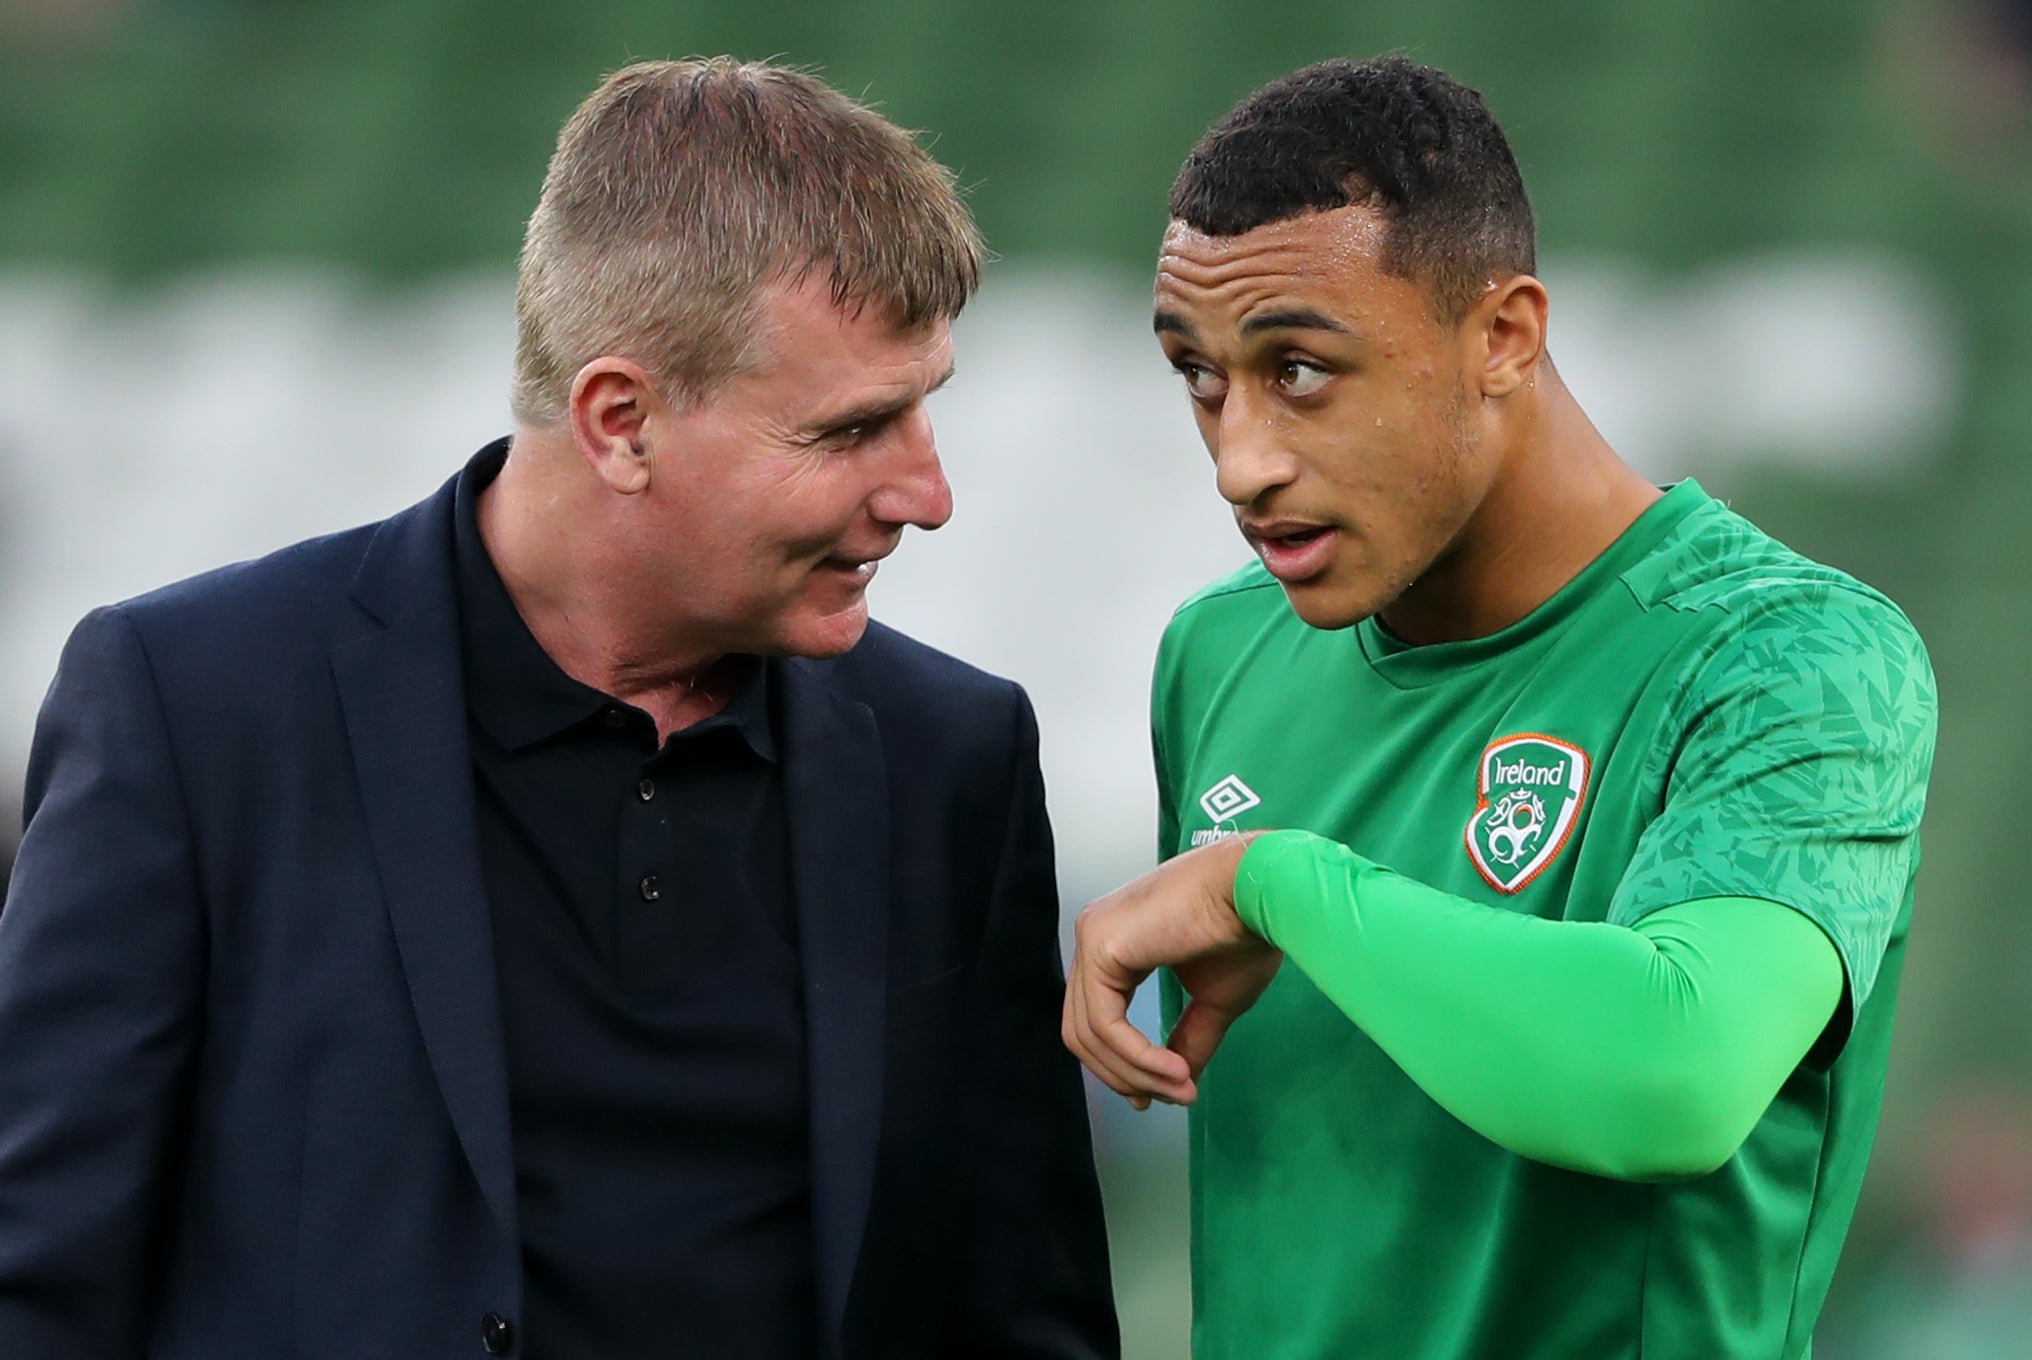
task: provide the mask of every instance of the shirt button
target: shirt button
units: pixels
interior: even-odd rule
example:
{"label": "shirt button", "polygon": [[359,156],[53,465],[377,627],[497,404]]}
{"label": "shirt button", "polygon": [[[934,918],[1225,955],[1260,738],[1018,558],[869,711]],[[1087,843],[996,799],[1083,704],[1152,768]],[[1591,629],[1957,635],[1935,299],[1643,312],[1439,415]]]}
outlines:
{"label": "shirt button", "polygon": [[603,720],[606,726],[611,729],[618,729],[624,727],[627,722],[627,716],[620,708],[610,706],[604,711]]}
{"label": "shirt button", "polygon": [[654,780],[649,778],[643,778],[638,785],[638,798],[645,803],[652,800],[655,796],[656,788]]}
{"label": "shirt button", "polygon": [[481,1336],[484,1348],[491,1356],[508,1356],[514,1352],[516,1333],[515,1324],[497,1313],[489,1312],[483,1318],[481,1324]]}
{"label": "shirt button", "polygon": [[646,901],[656,901],[660,896],[660,882],[657,876],[652,874],[644,876],[638,885],[641,898]]}

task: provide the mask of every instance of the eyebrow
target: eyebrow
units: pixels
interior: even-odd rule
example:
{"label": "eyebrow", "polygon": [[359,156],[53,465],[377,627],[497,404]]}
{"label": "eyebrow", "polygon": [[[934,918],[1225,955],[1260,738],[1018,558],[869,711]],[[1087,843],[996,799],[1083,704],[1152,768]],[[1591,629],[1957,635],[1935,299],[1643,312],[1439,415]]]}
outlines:
{"label": "eyebrow", "polygon": [[[924,398],[912,395],[867,403],[815,420],[810,428],[822,434],[832,433],[855,425],[876,423],[891,419],[909,409]],[[955,376],[955,367],[948,367],[943,374],[923,395],[928,396],[944,387]]]}
{"label": "eyebrow", "polygon": [[[1266,313],[1250,318],[1240,326],[1240,335],[1249,336],[1272,330],[1316,330],[1348,335],[1356,334],[1351,328],[1320,312],[1307,308],[1299,308]],[[1153,315],[1153,330],[1159,334],[1172,333],[1197,341],[1197,333],[1185,318],[1176,313],[1160,309]]]}
{"label": "eyebrow", "polygon": [[1342,334],[1353,334],[1350,328],[1315,310],[1300,308],[1267,313],[1253,317],[1243,323],[1240,329],[1245,336],[1269,330],[1288,329],[1319,330]]}

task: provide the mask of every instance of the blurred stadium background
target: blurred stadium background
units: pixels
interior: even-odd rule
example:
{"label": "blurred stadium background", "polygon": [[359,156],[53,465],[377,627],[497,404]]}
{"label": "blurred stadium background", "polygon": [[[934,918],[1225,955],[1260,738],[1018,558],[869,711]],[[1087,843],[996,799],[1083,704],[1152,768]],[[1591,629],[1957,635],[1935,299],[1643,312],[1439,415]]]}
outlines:
{"label": "blurred stadium background", "polygon": [[[1200,0],[1058,0],[1020,4],[478,0],[0,0],[0,801],[15,800],[36,707],[67,629],[91,605],[399,507],[430,489],[505,425],[513,256],[559,121],[603,72],[637,57],[726,52],[806,63],[928,137],[966,183],[999,262],[959,330],[959,378],[934,408],[961,512],[948,531],[909,542],[875,586],[878,614],[1030,686],[1041,712],[1068,911],[1149,863],[1153,828],[1142,700],[1156,634],[1177,599],[1242,556],[1171,378],[1147,336],[1147,282],[1168,179],[1198,132],[1250,88],[1308,60],[1401,47],[1482,89],[1509,131],[1538,207],[1557,361],[1613,442],[1660,481],[1692,475],[1786,540],[1883,588],[1906,607],[1933,649],[1945,710],[1918,916],[1878,1156],[1816,1354],[1826,1360],[1999,1360],[2032,1355],[2032,912],[2023,904],[2026,778],[2032,764],[2032,3],[1854,1],[1385,0],[1245,6]],[[1094,1102],[1130,1356],[1182,1357],[1187,1323],[1182,1118]],[[16,819],[0,816],[3,867]]]}

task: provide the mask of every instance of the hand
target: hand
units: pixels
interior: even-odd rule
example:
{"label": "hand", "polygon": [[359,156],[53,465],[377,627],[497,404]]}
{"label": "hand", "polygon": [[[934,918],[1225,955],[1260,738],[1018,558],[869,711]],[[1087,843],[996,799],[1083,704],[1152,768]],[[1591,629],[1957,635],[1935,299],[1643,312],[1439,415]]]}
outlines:
{"label": "hand", "polygon": [[[1220,840],[1175,858],[1088,905],[1077,918],[1062,1029],[1065,1044],[1102,1081],[1141,1110],[1154,1098],[1187,1105],[1197,1098],[1197,1079],[1233,1021],[1258,999],[1277,971],[1283,955],[1243,925],[1233,903],[1234,876],[1252,832]],[[1127,1020],[1127,1007],[1137,988],[1158,966],[1171,966],[1190,999],[1165,1046],[1158,1046]]]}

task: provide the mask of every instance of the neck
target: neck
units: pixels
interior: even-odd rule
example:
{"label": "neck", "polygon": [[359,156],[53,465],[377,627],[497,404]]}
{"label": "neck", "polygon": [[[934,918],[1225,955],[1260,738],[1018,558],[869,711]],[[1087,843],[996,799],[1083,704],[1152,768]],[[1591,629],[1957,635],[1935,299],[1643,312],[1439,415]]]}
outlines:
{"label": "neck", "polygon": [[1452,544],[1414,584],[1381,612],[1382,621],[1398,636],[1419,645],[1491,635],[1527,616],[1600,556],[1662,494],[1614,453],[1548,365],[1540,368],[1535,406],[1509,438],[1509,448],[1495,481]]}
{"label": "neck", "polygon": [[652,715],[662,737],[702,720],[725,707],[739,664],[701,641],[694,646],[667,629],[658,630],[634,602],[640,595],[627,585],[640,577],[611,551],[619,536],[601,531],[613,512],[608,491],[580,465],[572,448],[556,448],[539,433],[518,432],[500,474],[480,494],[475,509],[481,540],[520,617],[545,653],[570,677]]}

